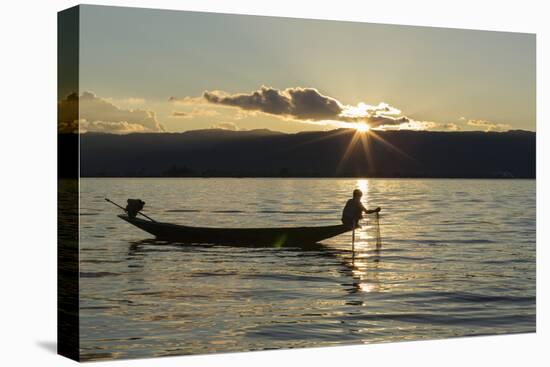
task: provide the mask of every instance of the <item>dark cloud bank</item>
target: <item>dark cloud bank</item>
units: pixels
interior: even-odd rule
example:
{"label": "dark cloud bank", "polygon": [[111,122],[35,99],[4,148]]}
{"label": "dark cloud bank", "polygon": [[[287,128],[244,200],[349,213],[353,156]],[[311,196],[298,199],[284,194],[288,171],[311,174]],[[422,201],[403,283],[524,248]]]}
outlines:
{"label": "dark cloud bank", "polygon": [[259,90],[250,93],[230,94],[220,91],[205,91],[201,97],[209,103],[234,107],[249,111],[255,111],[305,121],[321,121],[328,120],[346,122],[363,122],[368,123],[370,127],[387,126],[393,126],[408,122],[408,118],[404,116],[393,117],[386,114],[392,111],[388,108],[374,108],[370,110],[363,116],[353,116],[348,113],[350,107],[343,104],[334,98],[321,94],[317,89],[297,87],[281,90],[266,86],[262,86]]}
{"label": "dark cloud bank", "polygon": [[[75,93],[71,94],[64,99],[58,102],[58,119],[59,131],[64,132],[98,132],[120,133],[141,132],[161,132],[165,131],[164,126],[158,121],[154,112],[140,109],[124,109],[117,106],[108,100],[97,96],[91,92],[84,92],[79,96]],[[74,120],[78,115],[80,120]]]}

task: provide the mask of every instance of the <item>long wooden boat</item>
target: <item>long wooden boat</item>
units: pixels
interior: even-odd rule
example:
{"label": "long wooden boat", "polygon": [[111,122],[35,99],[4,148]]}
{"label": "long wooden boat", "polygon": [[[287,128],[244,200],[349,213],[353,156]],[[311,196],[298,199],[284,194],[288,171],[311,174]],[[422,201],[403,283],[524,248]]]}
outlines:
{"label": "long wooden boat", "polygon": [[225,228],[203,227],[193,227],[146,220],[139,218],[130,218],[126,215],[119,215],[120,218],[144,231],[154,235],[157,239],[185,243],[235,244],[244,245],[289,246],[300,246],[317,243],[321,241],[341,234],[351,230],[348,226],[341,225],[306,227],[286,227],[264,228]]}

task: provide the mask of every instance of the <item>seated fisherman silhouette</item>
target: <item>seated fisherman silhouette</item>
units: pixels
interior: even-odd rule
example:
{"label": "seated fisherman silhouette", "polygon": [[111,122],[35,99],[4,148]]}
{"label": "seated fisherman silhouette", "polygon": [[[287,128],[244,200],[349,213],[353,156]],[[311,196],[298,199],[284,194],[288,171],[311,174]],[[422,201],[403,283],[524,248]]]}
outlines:
{"label": "seated fisherman silhouette", "polygon": [[343,224],[350,228],[360,228],[359,223],[358,225],[359,220],[363,218],[363,212],[367,214],[375,213],[380,212],[381,208],[377,207],[376,209],[370,210],[366,209],[361,200],[363,194],[361,190],[355,189],[353,192],[353,198],[348,200],[343,210],[342,217],[341,219]]}

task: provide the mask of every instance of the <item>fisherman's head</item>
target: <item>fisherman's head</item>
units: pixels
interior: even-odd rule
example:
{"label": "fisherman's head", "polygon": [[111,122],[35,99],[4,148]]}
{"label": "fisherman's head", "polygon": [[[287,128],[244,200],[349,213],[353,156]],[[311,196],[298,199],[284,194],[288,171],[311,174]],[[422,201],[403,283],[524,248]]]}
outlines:
{"label": "fisherman's head", "polygon": [[361,198],[363,194],[361,190],[359,189],[355,189],[353,192],[353,198],[358,200],[361,199]]}

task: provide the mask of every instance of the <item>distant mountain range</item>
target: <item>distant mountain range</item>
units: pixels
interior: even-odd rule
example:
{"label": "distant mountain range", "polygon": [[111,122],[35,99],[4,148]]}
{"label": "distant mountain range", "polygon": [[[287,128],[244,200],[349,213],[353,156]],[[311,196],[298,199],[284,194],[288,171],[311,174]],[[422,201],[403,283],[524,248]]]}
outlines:
{"label": "distant mountain range", "polygon": [[[234,131],[212,129],[175,133],[140,133],[125,135],[86,133],[80,135],[80,172],[83,177],[294,177],[414,177],[485,178],[534,178],[536,174],[536,133],[518,130],[505,132],[439,132],[417,131],[376,131],[377,139],[371,134],[365,147],[359,139],[353,144],[355,130],[345,129],[317,132],[304,132],[289,134],[266,130]],[[74,141],[78,135],[61,133],[58,138],[65,142]]]}

